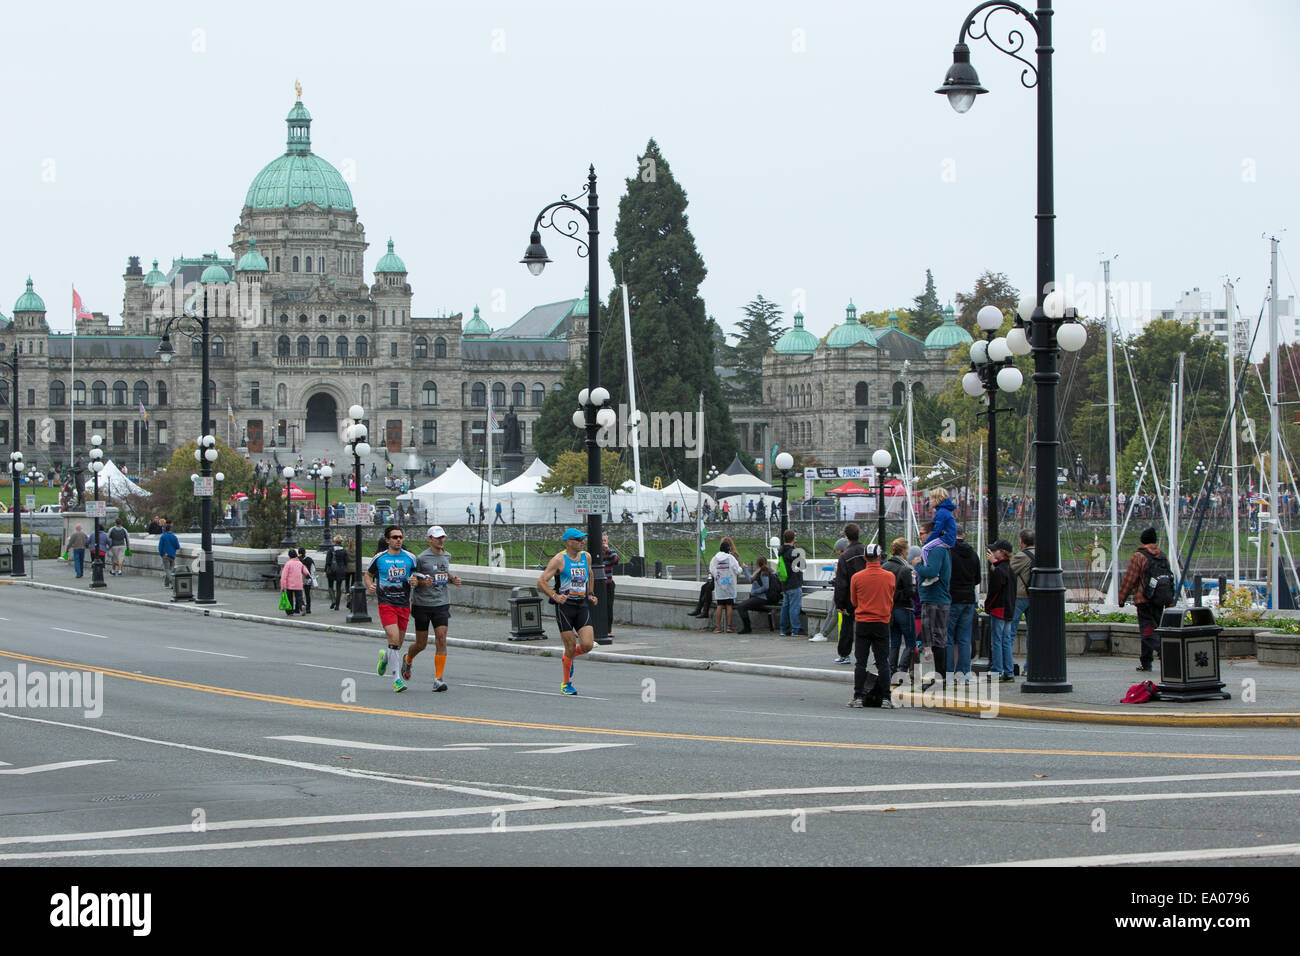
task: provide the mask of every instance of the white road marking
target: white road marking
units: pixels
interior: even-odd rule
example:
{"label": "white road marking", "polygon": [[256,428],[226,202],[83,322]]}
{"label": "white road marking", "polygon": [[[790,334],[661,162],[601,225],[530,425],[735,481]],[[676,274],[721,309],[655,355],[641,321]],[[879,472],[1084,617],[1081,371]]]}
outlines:
{"label": "white road marking", "polygon": [[108,639],[107,636],[74,630],[72,630],[51,626],[51,629],[57,631],[84,636],[88,636],[103,639]]}
{"label": "white road marking", "polygon": [[366,671],[322,665],[300,662],[293,662],[299,666],[304,666],[322,669],[327,669],[349,673],[378,676],[374,670]]}
{"label": "white road marking", "polygon": [[299,735],[271,736],[265,739],[322,745],[345,749],[429,753],[479,751],[491,748],[525,748],[519,752],[534,754],[558,754],[630,746],[632,744],[608,743],[551,743],[533,742],[511,743],[470,743],[431,747],[418,747]]}
{"label": "white road marking", "polygon": [[[1237,797],[1300,795],[1300,790],[1259,790],[1169,794],[1157,793],[1113,795],[1091,794],[1043,798],[958,801],[929,801],[907,804],[893,803],[779,808],[691,813],[669,813],[665,815],[541,824],[509,824],[492,826],[419,830],[403,829],[218,843],[127,848],[0,854],[0,860],[27,860],[188,853],[395,839],[411,840],[426,837],[495,835],[612,829],[633,826],[699,823],[780,818],[788,819],[797,810],[810,815],[886,812],[963,808],[1038,807],[1058,805],[1218,799]],[[477,814],[491,814],[502,809],[512,812],[527,811],[534,807],[516,805],[504,808],[477,808]],[[576,800],[568,806],[584,803]]]}
{"label": "white road marking", "polygon": [[976,865],[990,867],[1008,867],[1031,866],[1043,867],[1108,866],[1127,866],[1143,864],[1157,864],[1177,862],[1193,862],[1280,856],[1300,856],[1300,844],[1280,844],[1276,845],[1120,854],[1073,857],[1051,858]]}
{"label": "white road marking", "polygon": [[534,801],[534,797],[506,792],[479,788],[465,787],[422,780],[417,780],[380,772],[359,770],[218,749],[134,735],[102,728],[17,715],[0,711],[0,718],[19,720],[79,730],[114,737],[196,752],[224,756],[371,781],[377,780],[411,786],[459,793],[474,796],[523,802]]}
{"label": "white road marking", "polygon": [[167,649],[171,649],[191,652],[208,654],[216,656],[220,656],[241,659],[248,659],[246,656],[215,652],[176,646],[167,646]]}
{"label": "white road marking", "polygon": [[110,762],[116,762],[112,759],[92,759],[90,760],[77,760],[22,767],[12,767],[5,764],[6,769],[0,769],[0,774],[13,775],[25,775]]}
{"label": "white road marking", "polygon": [[[571,695],[566,695],[556,692],[547,692],[491,685],[486,685],[462,682],[457,681],[457,686],[470,687],[484,689],[492,689],[516,693],[534,694],[548,696],[573,696]],[[579,699],[609,701],[606,698],[580,694],[574,699]]]}
{"label": "white road marking", "polygon": [[[925,720],[894,717],[889,718],[891,723],[914,723],[948,728],[957,727],[976,730],[982,732],[991,728],[1003,728],[1022,731],[1026,728],[1023,722],[1013,723],[1014,718],[1008,718],[999,723],[990,723],[983,721],[971,721],[965,724],[955,723],[949,719],[935,718]],[[750,715],[773,716],[778,718],[849,720],[861,721],[863,717],[826,714],[806,714],[771,712],[758,712],[742,710],[727,709],[720,712]],[[1213,739],[1235,739],[1247,736],[1243,734],[1212,734],[1206,733],[1126,730],[1125,734],[1171,737],[1207,737]],[[1034,726],[1035,731],[1048,731],[1061,733],[1114,734],[1116,730],[1053,727],[1055,726]],[[924,710],[924,708],[908,708],[914,710]]]}

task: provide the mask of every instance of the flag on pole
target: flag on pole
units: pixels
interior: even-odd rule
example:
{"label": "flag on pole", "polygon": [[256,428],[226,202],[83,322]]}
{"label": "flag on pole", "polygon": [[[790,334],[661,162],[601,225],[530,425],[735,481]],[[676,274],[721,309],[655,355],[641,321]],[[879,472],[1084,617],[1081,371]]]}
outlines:
{"label": "flag on pole", "polygon": [[490,429],[495,432],[501,430],[501,420],[500,420],[497,412],[492,412],[490,416]]}
{"label": "flag on pole", "polygon": [[704,518],[701,515],[699,523],[699,550],[701,554],[704,554],[706,549],[706,544],[707,530]]}
{"label": "flag on pole", "polygon": [[235,416],[231,402],[228,399],[228,414],[229,420],[232,425],[235,423]]}
{"label": "flag on pole", "polygon": [[139,404],[139,412],[142,420],[147,421],[148,419],[148,413],[142,401]]}
{"label": "flag on pole", "polygon": [[93,319],[93,314],[89,312],[85,309],[83,301],[80,296],[76,291],[74,286],[73,291],[73,305],[75,318],[79,320],[84,319],[88,320]]}

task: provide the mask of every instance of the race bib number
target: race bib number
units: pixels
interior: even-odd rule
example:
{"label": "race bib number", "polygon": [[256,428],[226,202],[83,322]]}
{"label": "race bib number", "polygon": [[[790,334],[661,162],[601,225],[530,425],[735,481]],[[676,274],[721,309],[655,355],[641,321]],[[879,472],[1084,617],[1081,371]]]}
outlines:
{"label": "race bib number", "polygon": [[444,571],[438,571],[434,573],[433,578],[435,586],[439,588],[445,588],[449,581],[449,574]]}

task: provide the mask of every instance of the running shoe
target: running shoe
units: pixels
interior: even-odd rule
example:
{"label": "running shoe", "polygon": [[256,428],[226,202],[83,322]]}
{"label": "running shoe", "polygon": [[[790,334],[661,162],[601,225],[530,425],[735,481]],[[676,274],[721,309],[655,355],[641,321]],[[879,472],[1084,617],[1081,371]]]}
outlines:
{"label": "running shoe", "polygon": [[408,685],[406,683],[401,677],[395,679],[394,684],[394,693],[400,693],[406,690]]}
{"label": "running shoe", "polygon": [[403,658],[400,670],[402,679],[408,681],[411,679],[411,674],[412,662],[408,655],[404,655]]}
{"label": "running shoe", "polygon": [[561,688],[562,694],[572,696],[577,695],[577,691],[571,681],[562,683]]}
{"label": "running shoe", "polygon": [[442,692],[448,690],[448,685],[436,677],[433,682],[432,691],[435,692]]}
{"label": "running shoe", "polygon": [[381,677],[385,675],[387,666],[387,649],[382,649],[377,666],[377,674]]}

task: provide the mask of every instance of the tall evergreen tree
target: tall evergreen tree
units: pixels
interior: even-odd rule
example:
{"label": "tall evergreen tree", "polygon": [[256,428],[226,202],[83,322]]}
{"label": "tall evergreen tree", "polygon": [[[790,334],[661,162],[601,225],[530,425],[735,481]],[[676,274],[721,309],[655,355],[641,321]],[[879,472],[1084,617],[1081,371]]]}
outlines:
{"label": "tall evergreen tree", "polygon": [[761,402],[762,371],[763,358],[785,330],[781,325],[782,309],[760,293],[742,309],[746,317],[738,322],[739,333],[734,348],[736,374],[727,384],[727,399],[734,404],[757,404]]}
{"label": "tall evergreen tree", "polygon": [[[737,450],[736,434],[715,367],[715,342],[699,287],[707,272],[687,223],[687,197],[653,138],[638,161],[637,173],[626,181],[627,191],[621,199],[609,259],[617,274],[626,277],[631,308],[633,347],[639,379],[638,406],[648,412],[695,412],[701,391],[704,395],[707,458],[725,468]],[[614,406],[628,398],[620,289],[611,289],[605,315],[619,318],[618,322],[602,317],[601,378],[613,397]],[[697,464],[681,447],[661,449],[651,460],[652,475],[662,468],[662,476],[694,478]]]}
{"label": "tall evergreen tree", "polygon": [[931,270],[927,268],[925,287],[921,294],[915,297],[913,307],[910,311],[910,334],[924,340],[930,331],[942,324],[942,313]]}

